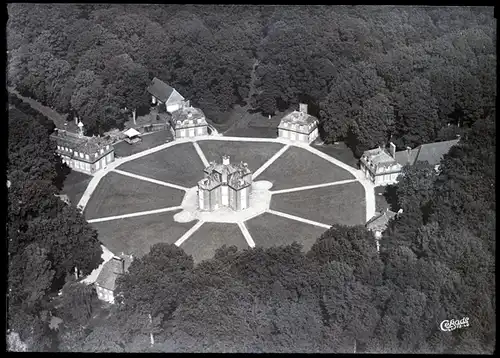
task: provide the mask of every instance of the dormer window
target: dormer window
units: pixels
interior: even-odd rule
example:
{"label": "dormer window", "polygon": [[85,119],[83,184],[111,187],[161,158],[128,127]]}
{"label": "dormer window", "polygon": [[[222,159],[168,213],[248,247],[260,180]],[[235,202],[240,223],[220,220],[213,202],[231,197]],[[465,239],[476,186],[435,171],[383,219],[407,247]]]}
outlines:
{"label": "dormer window", "polygon": [[89,155],[87,154],[85,154],[85,159],[89,160]]}

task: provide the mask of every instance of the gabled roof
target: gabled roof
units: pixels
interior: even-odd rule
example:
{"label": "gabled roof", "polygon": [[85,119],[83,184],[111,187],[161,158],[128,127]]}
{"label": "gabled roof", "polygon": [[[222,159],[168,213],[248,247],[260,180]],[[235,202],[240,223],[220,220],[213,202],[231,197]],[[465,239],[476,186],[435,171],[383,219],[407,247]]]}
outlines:
{"label": "gabled roof", "polygon": [[151,82],[147,89],[148,92],[155,97],[161,101],[165,103],[170,97],[174,90],[173,88],[165,83],[159,79],[155,77]]}
{"label": "gabled roof", "polygon": [[408,164],[412,165],[419,161],[427,161],[430,165],[435,165],[439,164],[444,155],[448,153],[452,146],[457,145],[460,139],[455,139],[457,140],[453,140],[423,144],[416,148],[410,151],[410,154],[406,151],[400,151],[396,153],[396,160],[402,165]]}
{"label": "gabled roof", "polygon": [[368,221],[365,225],[369,230],[376,230],[383,231],[386,229],[390,219],[394,218],[394,217],[398,214],[388,209],[387,208],[384,212],[380,213],[378,213]]}
{"label": "gabled roof", "polygon": [[124,132],[124,136],[125,135],[130,138],[135,136],[139,136],[140,135],[140,131],[139,133],[136,129],[133,128],[132,128],[128,129],[128,130]]}

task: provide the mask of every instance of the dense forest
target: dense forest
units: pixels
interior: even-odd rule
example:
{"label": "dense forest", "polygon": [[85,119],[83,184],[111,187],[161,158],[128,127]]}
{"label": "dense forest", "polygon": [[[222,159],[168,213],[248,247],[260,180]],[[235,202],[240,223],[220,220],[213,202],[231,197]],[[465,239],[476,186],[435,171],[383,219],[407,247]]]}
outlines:
{"label": "dense forest", "polygon": [[[149,105],[145,87],[154,76],[161,78],[198,106],[215,122],[226,121],[229,108],[238,103],[247,103],[249,107],[266,114],[295,107],[299,101],[305,101],[321,121],[322,137],[327,143],[344,139],[358,157],[365,150],[392,140],[400,149],[438,140],[453,139],[477,119],[486,116],[495,105],[496,87],[496,26],[492,8],[472,7],[322,6],[126,5],[10,4],[8,8],[7,43],[9,54],[8,82],[22,93],[60,111],[78,114],[90,133],[99,133],[124,124],[123,108],[131,110]],[[255,67],[256,81],[249,81]]]}
{"label": "dense forest", "polygon": [[[496,41],[495,21],[491,8],[441,7],[153,5],[68,5],[8,4],[8,84],[54,109],[79,115],[93,134],[123,124],[122,108],[139,108],[149,101],[144,89],[154,75],[170,83],[217,122],[231,106],[248,100],[251,107],[268,115],[306,100],[321,120],[324,141],[346,140],[355,153],[392,139],[400,148],[462,135],[462,140],[443,159],[438,173],[424,163],[405,168],[398,185],[387,190],[396,193],[394,207],[404,212],[391,222],[377,253],[372,234],[363,227],[333,226],[305,253],[299,245],[239,251],[234,247],[221,247],[212,259],[194,266],[193,259],[175,245],[157,244],[148,254],[133,261],[128,273],[118,280],[119,304],[113,306],[106,320],[93,320],[99,304],[91,287],[73,281],[72,274],[76,267],[84,276],[99,264],[101,252],[97,235],[79,211],[57,199],[65,172],[48,137],[54,125],[13,96],[9,98],[7,241],[8,245],[8,325],[32,351],[138,352],[329,352],[492,353],[496,345],[495,261]],[[448,332],[438,330],[441,320],[469,317],[470,327]],[[49,328],[51,314],[64,319],[57,332]],[[251,70],[257,62],[255,90],[249,88]]]}

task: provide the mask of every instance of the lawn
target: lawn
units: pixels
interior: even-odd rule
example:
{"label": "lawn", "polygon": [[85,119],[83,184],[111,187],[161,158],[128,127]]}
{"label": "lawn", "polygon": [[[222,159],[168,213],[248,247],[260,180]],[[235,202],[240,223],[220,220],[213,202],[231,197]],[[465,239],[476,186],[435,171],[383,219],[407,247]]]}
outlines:
{"label": "lawn", "polygon": [[349,225],[363,225],[366,221],[365,192],[363,186],[357,182],[350,183],[294,192],[273,195],[270,207],[274,210],[301,217],[328,225],[338,224]]}
{"label": "lawn", "polygon": [[129,144],[123,141],[118,143],[114,144],[115,152],[116,157],[124,157],[132,155],[137,153],[163,144],[172,140],[172,136],[169,130],[159,131],[142,135],[142,141],[134,144]]}
{"label": "lawn", "polygon": [[118,169],[155,179],[187,187],[192,187],[196,185],[199,180],[203,178],[203,172],[204,166],[192,143],[182,143],[125,163],[119,166]]}
{"label": "lawn", "polygon": [[245,222],[246,226],[255,242],[256,246],[261,246],[266,248],[274,246],[289,245],[295,241],[303,245],[303,250],[307,252],[326,229],[305,223],[289,219],[269,213],[265,213]]}
{"label": "lawn", "polygon": [[232,128],[225,132],[224,131],[224,136],[241,137],[266,138],[277,138],[277,127],[265,127],[249,126],[245,128]]}
{"label": "lawn", "polygon": [[119,174],[114,172],[111,172],[102,178],[92,195],[85,209],[85,215],[88,220],[98,218],[119,215],[180,205],[184,196],[184,191],[144,181]]}
{"label": "lawn", "polygon": [[81,198],[87,187],[92,177],[86,174],[77,171],[71,170],[65,179],[63,185],[62,193],[67,195],[71,201],[71,205],[76,206]]}
{"label": "lawn", "polygon": [[205,155],[208,161],[214,161],[221,162],[222,155],[229,155],[231,162],[238,163],[241,161],[247,162],[250,169],[254,172],[284,146],[278,143],[254,142],[242,142],[205,140],[197,142]]}
{"label": "lawn", "polygon": [[324,153],[344,163],[353,167],[354,168],[358,168],[358,164],[359,160],[355,157],[351,149],[346,146],[344,142],[338,142],[334,144],[324,144],[320,145],[316,144],[312,144],[312,147],[319,150]]}
{"label": "lawn", "polygon": [[204,223],[201,227],[190,236],[180,247],[188,254],[193,256],[195,263],[198,263],[204,260],[210,259],[214,256],[216,249],[222,247],[223,245],[232,246],[237,246],[239,251],[249,247],[237,224],[221,223]]}
{"label": "lawn", "polygon": [[355,178],[351,173],[304,149],[292,146],[288,149],[258,177],[258,180],[267,180],[272,182],[273,186],[272,190],[278,190],[310,185],[353,179]]}
{"label": "lawn", "polygon": [[99,232],[99,240],[112,252],[116,255],[122,252],[136,256],[141,256],[149,252],[151,246],[157,243],[168,243],[173,244],[194,225],[196,221],[185,223],[178,223],[174,221],[173,216],[179,211],[141,216],[90,224]]}

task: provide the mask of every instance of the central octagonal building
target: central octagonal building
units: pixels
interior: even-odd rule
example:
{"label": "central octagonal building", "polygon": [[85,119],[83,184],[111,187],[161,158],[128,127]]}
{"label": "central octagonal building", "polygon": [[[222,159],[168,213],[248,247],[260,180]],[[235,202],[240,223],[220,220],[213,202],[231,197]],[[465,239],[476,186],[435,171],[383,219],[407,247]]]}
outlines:
{"label": "central octagonal building", "polygon": [[198,205],[200,210],[207,211],[213,211],[223,207],[228,207],[236,211],[247,209],[249,207],[249,203],[252,181],[252,173],[246,163],[242,162],[238,164],[231,164],[229,156],[222,156],[222,164],[212,162],[204,170],[205,177],[198,182]]}

